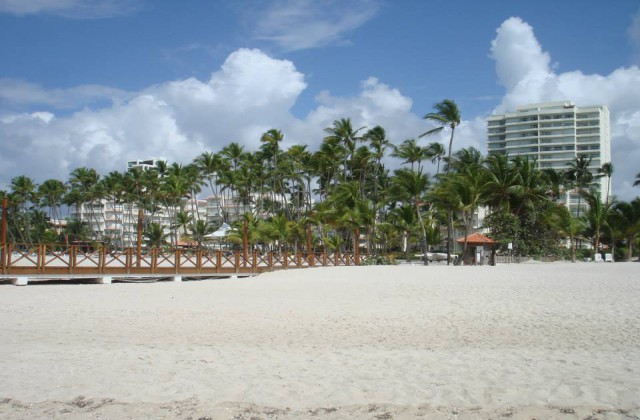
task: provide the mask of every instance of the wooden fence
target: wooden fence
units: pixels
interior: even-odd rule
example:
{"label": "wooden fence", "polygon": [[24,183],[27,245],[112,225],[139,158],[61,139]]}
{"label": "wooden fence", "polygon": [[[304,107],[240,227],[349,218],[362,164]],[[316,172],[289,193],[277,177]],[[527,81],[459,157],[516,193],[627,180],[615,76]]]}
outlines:
{"label": "wooden fence", "polygon": [[285,252],[279,253],[270,252],[266,253],[240,251],[230,252],[203,249],[191,251],[182,250],[166,251],[155,249],[143,252],[134,248],[129,248],[123,251],[115,251],[102,247],[89,251],[74,245],[66,247],[55,245],[17,246],[9,243],[0,245],[0,266],[2,275],[138,275],[205,274],[258,273],[282,269],[359,265],[361,256],[348,253],[313,253],[303,252],[289,253]]}

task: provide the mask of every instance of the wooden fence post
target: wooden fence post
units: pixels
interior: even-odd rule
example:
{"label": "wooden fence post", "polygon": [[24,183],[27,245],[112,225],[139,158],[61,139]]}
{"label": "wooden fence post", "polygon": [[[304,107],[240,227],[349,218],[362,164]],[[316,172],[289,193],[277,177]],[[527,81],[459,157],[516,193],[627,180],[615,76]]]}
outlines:
{"label": "wooden fence post", "polygon": [[137,230],[137,244],[136,253],[137,257],[136,262],[136,267],[140,268],[141,264],[141,259],[142,237],[143,214],[143,211],[141,207],[138,211]]}
{"label": "wooden fence post", "polygon": [[8,219],[7,221],[8,213],[8,197],[5,195],[2,202],[1,227],[0,240],[1,241],[0,248],[1,246],[0,264],[2,267],[2,272],[6,273],[8,269],[8,256],[10,255],[7,251],[7,227]]}

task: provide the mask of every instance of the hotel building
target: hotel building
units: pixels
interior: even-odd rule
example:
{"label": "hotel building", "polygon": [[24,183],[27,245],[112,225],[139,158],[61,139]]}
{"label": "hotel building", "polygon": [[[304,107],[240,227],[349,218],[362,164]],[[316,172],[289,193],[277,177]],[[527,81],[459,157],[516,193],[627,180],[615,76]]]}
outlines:
{"label": "hotel building", "polygon": [[[576,106],[572,101],[534,104],[520,107],[514,112],[490,116],[488,120],[488,154],[505,154],[511,157],[524,156],[537,160],[539,169],[551,168],[563,172],[570,168],[568,164],[575,161],[576,157],[583,155],[592,159],[589,168],[592,174],[596,175],[603,164],[611,161],[610,128],[610,120],[608,108],[602,105],[581,107]],[[577,210],[578,197],[574,191],[568,194],[562,193],[561,200],[573,210]],[[594,178],[595,186],[600,191],[602,202],[605,200],[607,178]]]}

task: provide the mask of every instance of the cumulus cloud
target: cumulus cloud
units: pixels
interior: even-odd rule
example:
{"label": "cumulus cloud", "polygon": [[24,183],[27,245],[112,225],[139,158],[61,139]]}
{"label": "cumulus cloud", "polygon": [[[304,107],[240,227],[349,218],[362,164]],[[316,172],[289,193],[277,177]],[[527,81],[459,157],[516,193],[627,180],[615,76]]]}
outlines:
{"label": "cumulus cloud", "polygon": [[218,71],[214,72],[208,81],[201,81],[193,78],[152,86],[139,93],[123,93],[114,90],[114,97],[125,99],[114,101],[110,106],[97,109],[84,108],[69,115],[56,115],[51,111],[52,107],[71,102],[69,92],[64,91],[55,96],[36,86],[21,82],[5,82],[3,99],[14,102],[47,105],[50,111],[18,114],[6,112],[0,116],[1,159],[0,176],[4,182],[19,174],[28,174],[40,180],[51,177],[66,179],[70,171],[79,166],[90,166],[103,173],[124,168],[127,160],[163,157],[175,162],[188,162],[205,150],[217,150],[234,140],[251,148],[257,147],[261,133],[272,127],[288,127],[293,119],[289,111],[299,95],[307,87],[303,77],[290,61],[273,59],[258,50],[243,49],[232,53]]}
{"label": "cumulus cloud", "polygon": [[[125,92],[105,87],[85,86],[65,90],[47,89],[22,81],[0,80],[0,103],[10,104],[5,109],[15,109],[28,104],[31,112],[0,111],[0,179],[5,188],[12,177],[26,173],[40,182],[47,178],[67,179],[69,173],[78,166],[94,167],[103,175],[112,170],[124,170],[127,160],[155,158],[165,158],[172,162],[187,163],[204,151],[218,151],[234,140],[250,150],[258,149],[260,134],[271,128],[279,128],[285,135],[284,148],[294,144],[305,144],[315,151],[325,135],[324,129],[340,118],[351,118],[354,127],[384,126],[391,141],[397,144],[434,127],[412,111],[412,100],[397,89],[374,77],[363,80],[358,93],[352,97],[338,96],[326,90],[317,95],[315,108],[301,118],[293,116],[291,110],[307,86],[304,75],[289,61],[270,57],[260,50],[241,49],[230,54],[218,70],[205,80],[190,78],[151,86],[139,92]],[[620,68],[607,75],[590,75],[577,71],[555,73],[550,65],[551,59],[538,42],[530,25],[517,18],[510,18],[499,27],[490,52],[495,61],[498,80],[506,89],[496,113],[511,110],[522,104],[560,100],[572,100],[579,105],[606,104],[611,112],[612,144],[615,194],[624,199],[635,197],[638,191],[631,186],[640,158],[640,112],[637,105],[640,94],[640,69],[634,66]],[[472,146],[486,152],[486,123],[484,115],[467,117],[456,130],[454,149]],[[422,145],[436,140],[448,145],[449,134],[446,130],[439,135],[420,139]],[[399,162],[389,161],[392,167]]]}
{"label": "cumulus cloud", "polygon": [[292,51],[342,43],[346,42],[343,34],[361,26],[375,16],[379,8],[379,2],[375,0],[359,0],[347,2],[332,0],[320,2],[309,0],[277,0],[256,15],[257,25],[255,35],[257,39],[272,41],[285,51]]}
{"label": "cumulus cloud", "polygon": [[631,187],[634,175],[639,169],[637,164],[640,160],[640,113],[637,109],[640,95],[640,69],[636,66],[619,68],[607,75],[585,74],[578,70],[558,74],[549,66],[550,60],[549,54],[544,51],[536,38],[532,27],[518,18],[509,18],[498,28],[496,37],[491,44],[491,56],[496,62],[496,69],[499,81],[505,87],[506,92],[496,112],[514,111],[518,106],[534,103],[571,100],[579,106],[598,105],[606,105],[611,112],[612,160],[615,171],[613,181],[614,194],[626,199],[636,196],[638,192]]}
{"label": "cumulus cloud", "polygon": [[285,135],[284,148],[294,144],[305,144],[315,151],[325,135],[323,130],[339,118],[351,118],[355,127],[372,127],[379,124],[386,128],[390,140],[398,143],[425,130],[426,123],[411,111],[412,101],[397,90],[372,77],[362,82],[360,94],[350,98],[334,96],[327,91],[317,96],[318,106],[302,119],[291,115],[291,109],[307,85],[303,76],[290,61],[271,58],[259,50],[241,49],[229,55],[218,71],[213,72],[208,80],[184,79],[151,86],[138,93],[117,93],[123,99],[98,109],[86,108],[67,115],[56,115],[50,108],[69,102],[66,92],[60,93],[57,99],[46,100],[51,92],[18,81],[13,89],[4,89],[6,99],[48,106],[48,112],[20,113],[6,113],[0,116],[0,137],[6,140],[0,143],[0,178],[6,184],[14,175],[27,174],[41,181],[50,177],[65,179],[74,168],[81,166],[92,167],[104,174],[112,170],[123,170],[128,160],[154,158],[165,158],[172,162],[187,163],[204,151],[218,151],[234,140],[250,150],[257,150],[261,134],[271,128],[281,129]]}
{"label": "cumulus cloud", "polygon": [[0,13],[9,13],[17,15],[24,15],[45,13],[73,19],[87,19],[106,18],[123,15],[127,15],[139,9],[140,5],[139,0],[0,0]]}

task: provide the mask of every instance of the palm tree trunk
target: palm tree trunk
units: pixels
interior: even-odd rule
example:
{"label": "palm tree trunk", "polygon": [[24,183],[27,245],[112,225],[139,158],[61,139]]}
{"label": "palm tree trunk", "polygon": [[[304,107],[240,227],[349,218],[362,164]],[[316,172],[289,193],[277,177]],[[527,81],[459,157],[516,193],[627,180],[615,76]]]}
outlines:
{"label": "palm tree trunk", "polygon": [[423,256],[423,265],[428,266],[429,264],[427,252],[427,237],[424,222],[420,213],[419,205],[416,199],[415,205],[422,233],[421,248]]}

